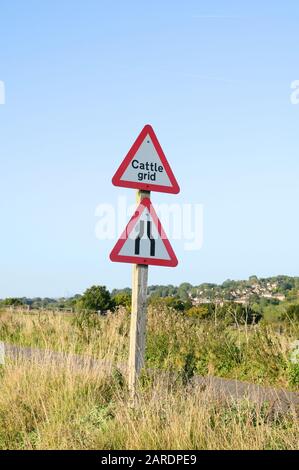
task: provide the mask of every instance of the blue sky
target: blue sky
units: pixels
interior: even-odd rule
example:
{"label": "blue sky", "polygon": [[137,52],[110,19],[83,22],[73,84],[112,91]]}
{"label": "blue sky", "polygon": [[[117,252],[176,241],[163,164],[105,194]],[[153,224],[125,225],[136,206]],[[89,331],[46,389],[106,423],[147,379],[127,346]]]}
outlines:
{"label": "blue sky", "polygon": [[181,187],[180,196],[153,193],[153,202],[202,203],[204,207],[204,245],[198,252],[185,252],[181,241],[172,242],[180,263],[177,269],[150,267],[150,284],[221,282],[228,278],[242,279],[252,275],[299,274],[298,221],[299,171],[298,142],[299,107],[290,103],[291,81],[298,80],[299,6],[297,1],[274,2],[200,1],[106,1],[96,0],[74,1],[2,0],[0,8],[0,79],[6,83],[6,104],[0,106],[0,207],[1,213],[0,296],[65,296],[80,292],[92,284],[105,284],[108,288],[130,286],[131,265],[110,263],[109,256],[114,241],[99,241],[95,235],[97,204],[105,202],[116,203],[118,196],[123,195],[134,201],[134,191],[113,187],[110,179],[145,123],[152,124]]}

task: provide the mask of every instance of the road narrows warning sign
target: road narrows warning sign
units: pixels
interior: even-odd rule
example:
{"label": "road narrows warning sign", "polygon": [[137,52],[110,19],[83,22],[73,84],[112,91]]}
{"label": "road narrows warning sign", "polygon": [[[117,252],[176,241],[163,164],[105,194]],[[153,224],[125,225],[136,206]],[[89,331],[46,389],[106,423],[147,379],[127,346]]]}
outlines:
{"label": "road narrows warning sign", "polygon": [[139,135],[120,166],[112,180],[114,185],[129,188],[133,188],[148,191],[154,191],[178,194],[180,190],[179,186],[164,153],[153,129],[150,125],[146,125]]}
{"label": "road narrows warning sign", "polygon": [[178,261],[157,215],[149,198],[146,198],[142,200],[137,209],[110,255],[111,261],[148,265],[152,265],[173,267],[177,266]]}

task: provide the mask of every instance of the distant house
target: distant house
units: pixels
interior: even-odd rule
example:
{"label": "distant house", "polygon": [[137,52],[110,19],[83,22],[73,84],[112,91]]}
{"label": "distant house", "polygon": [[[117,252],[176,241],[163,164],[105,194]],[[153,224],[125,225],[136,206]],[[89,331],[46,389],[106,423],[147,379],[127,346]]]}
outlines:
{"label": "distant house", "polygon": [[285,299],[285,295],[283,294],[274,294],[273,297],[274,298],[280,301],[284,301]]}

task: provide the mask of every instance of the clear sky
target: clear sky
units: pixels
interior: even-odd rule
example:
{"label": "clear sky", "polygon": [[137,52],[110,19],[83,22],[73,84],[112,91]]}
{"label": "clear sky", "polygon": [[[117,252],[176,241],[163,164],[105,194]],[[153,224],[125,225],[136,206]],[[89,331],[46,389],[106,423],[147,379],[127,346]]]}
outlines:
{"label": "clear sky", "polygon": [[151,267],[149,280],[150,284],[221,282],[228,278],[241,279],[253,274],[264,276],[280,274],[299,275],[299,256],[298,245],[299,105],[291,105],[291,82],[299,78],[299,4],[297,0],[275,1],[189,1],[15,0],[0,0],[0,79],[5,83],[6,103],[0,106],[0,162],[1,174],[0,197],[1,222],[0,241],[0,296],[64,296],[82,292],[92,284],[104,284],[110,288],[130,286],[131,265],[110,263],[108,255],[115,242],[98,240],[95,235],[95,208],[102,202],[116,203],[118,197],[123,195],[134,201],[134,190],[118,188],[111,185],[111,178],[144,124],[152,124],[181,187],[181,195],[153,194],[153,202],[202,203],[204,208],[204,243],[201,251],[185,252],[182,241],[174,241],[173,245],[180,263],[176,269]]}

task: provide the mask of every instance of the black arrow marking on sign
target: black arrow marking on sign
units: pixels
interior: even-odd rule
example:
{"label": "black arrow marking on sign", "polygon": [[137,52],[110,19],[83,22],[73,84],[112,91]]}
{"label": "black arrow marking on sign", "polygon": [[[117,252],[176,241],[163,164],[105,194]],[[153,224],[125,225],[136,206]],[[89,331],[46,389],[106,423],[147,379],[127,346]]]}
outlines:
{"label": "black arrow marking on sign", "polygon": [[144,221],[140,221],[139,226],[139,233],[136,239],[135,240],[135,255],[139,255],[140,253],[140,243],[142,236],[143,238],[144,232]]}
{"label": "black arrow marking on sign", "polygon": [[[147,236],[150,241],[150,256],[155,256],[155,244],[156,242],[152,234],[152,225],[151,221],[147,221]],[[144,225],[144,221],[140,221],[139,226],[139,233],[136,239],[135,240],[135,255],[139,255],[140,253],[140,246],[141,238],[143,237],[145,228]]]}
{"label": "black arrow marking on sign", "polygon": [[147,223],[147,235],[150,240],[150,256],[155,256],[155,240],[152,234],[151,226],[152,226],[151,222],[149,220]]}

